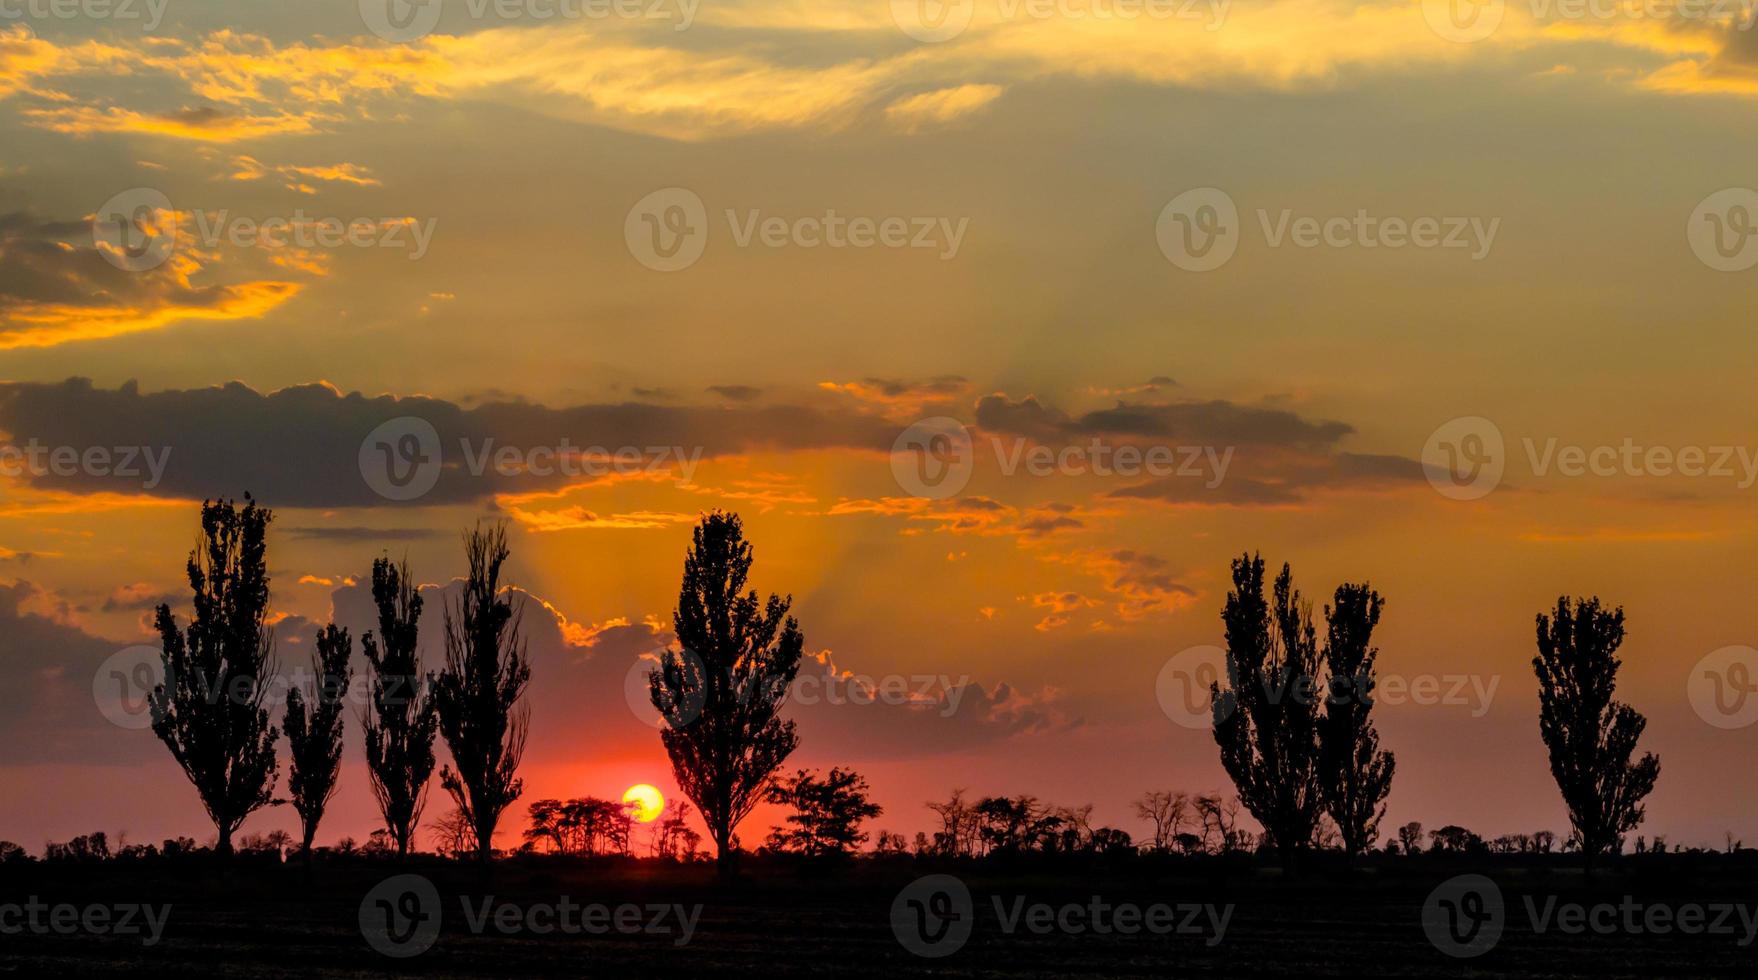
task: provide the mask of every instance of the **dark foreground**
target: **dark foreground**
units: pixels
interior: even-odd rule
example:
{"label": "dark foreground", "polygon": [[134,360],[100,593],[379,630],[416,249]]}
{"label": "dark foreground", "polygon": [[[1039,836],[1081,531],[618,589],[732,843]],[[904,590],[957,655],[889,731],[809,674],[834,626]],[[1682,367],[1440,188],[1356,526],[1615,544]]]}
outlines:
{"label": "dark foreground", "polygon": [[1562,859],[1453,859],[1438,855],[1311,870],[1295,881],[1249,858],[1013,865],[862,861],[831,875],[796,866],[750,862],[741,881],[721,887],[707,865],[524,859],[501,863],[487,881],[473,868],[428,859],[301,866],[239,859],[225,872],[206,864],[27,865],[0,869],[0,973],[23,976],[583,976],[887,976],[912,972],[954,976],[1325,976],[1750,977],[1758,965],[1758,865],[1744,855],[1643,855],[1588,879]]}

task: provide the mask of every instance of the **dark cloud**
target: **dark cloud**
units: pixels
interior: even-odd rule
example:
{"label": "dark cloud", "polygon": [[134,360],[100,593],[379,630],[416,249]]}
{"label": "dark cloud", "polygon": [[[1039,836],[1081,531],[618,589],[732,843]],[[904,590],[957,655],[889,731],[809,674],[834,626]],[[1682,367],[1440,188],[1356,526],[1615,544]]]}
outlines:
{"label": "dark cloud", "polygon": [[1207,481],[1171,475],[1111,491],[1108,496],[1124,499],[1151,500],[1174,505],[1287,506],[1303,503],[1314,490],[1379,490],[1418,484],[1426,479],[1421,462],[1396,456],[1342,452],[1330,454],[1277,454],[1271,466],[1253,458],[1247,449],[1236,453],[1236,464],[1217,485],[1210,486]]}
{"label": "dark cloud", "polygon": [[[439,398],[347,395],[325,384],[301,385],[263,394],[237,382],[210,388],[143,393],[133,382],[114,390],[96,388],[86,379],[53,384],[15,383],[0,385],[0,428],[20,446],[33,439],[46,446],[97,447],[142,446],[171,449],[163,480],[150,488],[139,476],[86,472],[29,474],[34,486],[77,493],[108,491],[193,499],[251,493],[270,505],[317,508],[386,505],[362,473],[362,446],[380,425],[398,420],[387,444],[392,449],[411,424],[431,425],[441,452],[436,485],[413,503],[428,505],[474,502],[498,493],[552,489],[582,480],[551,465],[549,473],[471,468],[486,452],[567,446],[574,451],[672,447],[708,458],[748,451],[844,448],[885,453],[895,441],[900,426],[857,410],[795,406],[664,406],[638,402],[552,407],[518,402],[494,402],[467,408]],[[384,465],[367,446],[369,465]]]}
{"label": "dark cloud", "polygon": [[1052,446],[1097,437],[1144,439],[1178,445],[1234,446],[1284,446],[1310,449],[1330,446],[1354,431],[1348,424],[1332,421],[1311,421],[1285,410],[1243,406],[1221,400],[1136,405],[1120,400],[1115,406],[1072,417],[1032,396],[1016,401],[1003,394],[990,394],[978,400],[976,422],[984,430],[998,434],[1023,436]]}
{"label": "dark cloud", "polygon": [[[0,584],[0,661],[6,665],[7,681],[0,684],[0,744],[5,744],[7,764],[70,762],[85,764],[119,764],[146,759],[161,749],[151,731],[123,729],[109,722],[99,710],[96,693],[114,682],[120,697],[131,677],[107,678],[99,675],[107,659],[130,644],[91,635],[63,615],[66,605],[28,581]],[[130,696],[140,693],[128,688]]]}
{"label": "dark cloud", "polygon": [[862,379],[862,384],[889,398],[902,398],[916,396],[931,396],[948,397],[958,394],[968,387],[968,378],[956,375],[943,375],[924,380],[905,380],[870,377]]}
{"label": "dark cloud", "polygon": [[709,386],[706,390],[729,400],[739,402],[746,402],[754,400],[762,394],[764,389],[752,385],[717,385]]}

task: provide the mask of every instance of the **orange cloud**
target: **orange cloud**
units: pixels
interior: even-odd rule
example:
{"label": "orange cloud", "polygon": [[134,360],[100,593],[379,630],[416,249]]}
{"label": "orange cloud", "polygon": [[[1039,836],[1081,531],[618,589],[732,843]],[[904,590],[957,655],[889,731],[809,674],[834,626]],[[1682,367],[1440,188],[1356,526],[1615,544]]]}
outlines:
{"label": "orange cloud", "polygon": [[231,142],[271,135],[308,133],[313,130],[311,118],[285,112],[269,115],[249,115],[228,113],[209,107],[181,110],[173,113],[150,114],[118,107],[72,106],[68,107],[24,109],[22,115],[34,125],[59,133],[82,136],[104,133],[137,133],[208,142]]}
{"label": "orange cloud", "polygon": [[261,281],[233,285],[211,286],[195,291],[203,303],[168,302],[157,306],[93,306],[51,303],[19,303],[0,307],[0,350],[48,347],[73,342],[109,338],[158,329],[188,320],[234,320],[259,318],[287,301],[300,291],[301,285],[289,282]]}

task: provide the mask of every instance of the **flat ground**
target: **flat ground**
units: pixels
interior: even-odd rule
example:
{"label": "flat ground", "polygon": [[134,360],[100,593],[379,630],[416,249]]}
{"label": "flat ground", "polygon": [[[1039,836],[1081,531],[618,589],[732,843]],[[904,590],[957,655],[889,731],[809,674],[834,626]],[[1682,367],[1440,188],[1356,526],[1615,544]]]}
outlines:
{"label": "flat ground", "polygon": [[[475,869],[421,857],[407,863],[333,860],[314,869],[239,858],[225,873],[205,863],[30,865],[0,869],[0,973],[27,976],[510,976],[533,975],[855,976],[927,973],[949,976],[1324,976],[1751,977],[1758,961],[1747,920],[1758,914],[1758,862],[1741,855],[1662,855],[1628,859],[1588,880],[1564,859],[1375,859],[1355,869],[1311,868],[1292,881],[1255,859],[1041,861],[1025,865],[861,861],[833,873],[761,861],[747,862],[741,880],[722,887],[708,865],[677,866],[647,862],[520,859],[499,864],[488,881]],[[1481,956],[1462,960],[1441,952],[1422,923],[1436,885],[1473,872],[1494,880],[1504,902],[1501,937]],[[970,893],[969,939],[945,957],[926,959],[906,949],[891,918],[900,891],[927,874],[954,874]],[[170,907],[156,944],[72,922],[95,904],[112,910],[126,902]],[[1090,924],[1095,895],[1104,925],[1130,925],[1118,906],[1169,906],[1170,933],[1095,931]],[[376,951],[362,932],[363,905],[373,923],[396,911],[390,937],[424,949],[401,959]],[[1532,921],[1548,905],[1557,911],[1576,905],[1605,926],[1567,934]],[[580,925],[593,905],[641,906],[614,929],[614,910],[591,923],[607,932],[564,932],[554,927],[558,911]],[[1700,905],[1709,925],[1722,915],[1727,933],[1658,932],[1643,923],[1689,916]],[[431,898],[373,889],[398,874],[417,874],[432,885]],[[694,920],[687,943],[675,910],[654,924],[657,906],[682,907]],[[901,902],[903,932],[919,939],[921,920],[915,908]],[[957,914],[961,907],[924,897],[922,909]],[[78,909],[36,913],[46,927],[32,927],[25,906]],[[1049,921],[1032,930],[1029,908],[1041,902]],[[513,907],[474,924],[484,904]],[[1215,917],[1225,914],[1226,927],[1216,942]]]}

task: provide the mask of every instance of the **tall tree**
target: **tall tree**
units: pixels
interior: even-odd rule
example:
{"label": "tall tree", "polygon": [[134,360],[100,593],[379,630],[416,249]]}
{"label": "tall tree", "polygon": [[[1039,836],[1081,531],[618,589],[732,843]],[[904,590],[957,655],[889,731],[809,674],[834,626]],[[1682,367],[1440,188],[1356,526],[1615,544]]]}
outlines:
{"label": "tall tree", "polygon": [[336,791],[343,746],[343,706],[351,676],[349,664],[353,647],[348,631],[330,623],[316,638],[316,686],[313,703],[307,704],[306,695],[297,684],[288,687],[284,720],[290,751],[289,792],[302,824],[301,852],[308,860],[323,813]]}
{"label": "tall tree", "polygon": [[242,510],[228,500],[203,502],[200,538],[187,563],[187,576],[193,595],[193,616],[186,630],[180,630],[167,604],[158,605],[155,624],[162,640],[164,679],[149,699],[154,733],[165,743],[197,791],[218,833],[217,851],[224,857],[232,853],[232,835],[248,815],[270,802],[277,775],[275,745],[278,735],[264,704],[274,667],[272,637],[266,618],[270,591],[265,561],[265,533],[272,514],[247,495]]}
{"label": "tall tree", "polygon": [[363,721],[365,746],[372,788],[386,828],[401,857],[409,852],[425,806],[428,783],[435,764],[433,743],[437,728],[436,708],[431,692],[432,676],[421,674],[418,646],[419,624],[423,601],[405,563],[398,565],[383,556],[373,562],[372,591],[378,615],[378,631],[363,634],[362,646],[371,671],[369,704]]}
{"label": "tall tree", "polygon": [[1220,748],[1221,762],[1235,784],[1241,801],[1263,828],[1269,845],[1275,846],[1284,868],[1292,869],[1296,855],[1309,848],[1317,829],[1322,803],[1318,774],[1317,724],[1319,651],[1309,605],[1292,585],[1291,569],[1286,563],[1274,583],[1273,604],[1264,599],[1262,557],[1243,556],[1232,563],[1233,586],[1223,610],[1229,689],[1211,686],[1214,737]]}
{"label": "tall tree", "polygon": [[705,516],[693,531],[693,542],[685,560],[674,627],[680,650],[665,650],[659,667],[649,674],[650,699],[668,725],[660,732],[681,790],[696,804],[716,846],[718,872],[731,875],[736,858],[735,829],[760,800],[764,785],[799,744],[794,722],[779,717],[780,704],[799,669],[803,640],[797,621],[788,614],[792,599],[770,595],[765,604],[755,590],[744,592],[754,554],[736,514],[717,512]]}
{"label": "tall tree", "polygon": [[1347,855],[1367,853],[1376,843],[1395,767],[1393,754],[1379,749],[1378,735],[1370,715],[1373,704],[1377,650],[1371,643],[1384,604],[1381,596],[1367,586],[1345,583],[1336,589],[1333,606],[1326,606],[1327,634],[1323,659],[1328,669],[1328,695],[1319,725],[1319,773],[1324,804],[1337,828]]}
{"label": "tall tree", "polygon": [[479,525],[463,535],[469,571],[458,599],[445,608],[446,665],[436,681],[435,694],[441,729],[454,763],[442,769],[441,783],[472,828],[479,860],[486,864],[493,856],[493,837],[502,814],[522,794],[523,782],[516,776],[528,735],[528,712],[520,702],[530,678],[530,664],[520,626],[520,611],[501,595],[500,574],[509,553],[504,524],[485,529]]}
{"label": "tall tree", "polygon": [[1588,869],[1600,854],[1619,849],[1624,834],[1638,826],[1646,815],[1641,801],[1652,791],[1659,774],[1659,759],[1650,752],[1634,763],[1631,759],[1647,720],[1631,707],[1613,700],[1621,660],[1615,655],[1625,636],[1623,609],[1605,610],[1597,597],[1572,601],[1559,596],[1553,616],[1536,616],[1538,654],[1533,661],[1540,692],[1540,733],[1548,749],[1551,768],[1564,800]]}
{"label": "tall tree", "polygon": [[767,843],[772,849],[799,853],[807,857],[842,857],[852,853],[868,840],[869,835],[860,829],[862,822],[882,815],[882,808],[870,801],[867,780],[855,772],[833,767],[825,777],[801,768],[793,777],[781,777],[769,785],[765,798],[770,802],[790,808],[793,812],[785,817],[788,827],[774,827]]}

